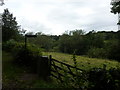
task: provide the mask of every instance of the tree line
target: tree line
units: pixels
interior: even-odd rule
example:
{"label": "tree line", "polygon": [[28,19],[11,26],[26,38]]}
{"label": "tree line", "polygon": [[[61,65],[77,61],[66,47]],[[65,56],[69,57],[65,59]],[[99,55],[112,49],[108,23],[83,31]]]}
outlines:
{"label": "tree line", "polygon": [[[90,57],[102,58],[106,58],[111,59],[120,60],[120,30],[116,31],[118,32],[110,31],[99,31],[97,32],[93,30],[88,32],[89,33],[85,33],[84,30],[78,29],[74,30],[71,31],[67,32],[66,32],[61,35],[57,36],[58,35],[46,35],[41,32],[36,33],[37,37],[38,38],[32,38],[28,39],[28,43],[30,43],[36,45],[41,48],[42,48],[43,51],[52,51],[57,52],[70,53],[70,54],[74,52],[78,55],[86,55]],[[24,42],[24,37],[25,39],[24,33],[25,35],[25,31],[23,28],[21,31],[20,26],[20,24],[19,26],[16,20],[16,16],[15,18],[12,13],[10,13],[8,9],[5,9],[3,14],[2,15],[2,39],[3,43],[8,41],[12,39],[18,42]],[[34,33],[30,32],[26,34],[32,34]]]}
{"label": "tree line", "polygon": [[[118,32],[110,31],[101,31],[97,32],[93,30],[87,33],[84,32],[84,30],[78,29],[70,31],[58,36],[56,35],[46,35],[41,32],[36,33],[37,37],[38,38],[28,38],[28,43],[32,44],[31,45],[31,46],[25,49],[24,46],[25,32],[24,28],[22,31],[20,28],[20,27],[17,22],[15,17],[7,10],[9,9],[5,9],[3,14],[2,15],[2,37],[3,43],[2,47],[8,51],[10,51],[13,56],[14,56],[14,60],[13,62],[14,64],[22,66],[20,65],[28,66],[31,71],[35,73],[36,71],[37,73],[37,60],[39,60],[39,56],[41,56],[41,52],[39,52],[42,48],[42,51],[50,51],[68,53],[72,53],[80,55],[85,55],[91,57],[104,58],[115,59],[119,61],[120,61],[120,30],[116,31]],[[81,74],[80,78],[78,77],[74,79],[76,79],[75,84],[72,84],[76,86],[77,82],[82,88],[82,89],[86,89],[90,90],[92,89],[96,89],[96,90],[101,88],[102,89],[119,89],[120,87],[119,83],[120,77],[119,79],[120,74],[120,70],[118,67],[117,69],[113,68],[112,68],[108,70],[106,69],[106,65],[104,65],[103,68],[92,68],[91,70],[84,72],[86,73],[82,72],[78,73],[76,69],[76,71],[80,76]],[[66,77],[65,78],[66,82],[62,83],[63,85],[64,86],[71,87],[71,84],[70,80],[68,80],[68,74],[67,76],[65,72]],[[76,59],[75,56],[73,56],[74,64],[76,63]],[[31,31],[30,33],[26,33],[29,34],[33,34]]]}
{"label": "tree line", "polygon": [[37,38],[33,38],[29,39],[29,43],[35,44],[36,45],[42,48],[43,48],[44,51],[52,51],[57,52],[68,53],[73,54],[74,52],[78,55],[86,55],[90,57],[99,58],[103,58],[114,59],[119,60],[120,58],[120,31],[115,32],[113,31],[100,31],[96,32],[93,30],[85,34],[83,30],[73,30],[68,33],[64,33],[64,34],[58,36],[56,35],[51,35],[39,34],[38,33]]}

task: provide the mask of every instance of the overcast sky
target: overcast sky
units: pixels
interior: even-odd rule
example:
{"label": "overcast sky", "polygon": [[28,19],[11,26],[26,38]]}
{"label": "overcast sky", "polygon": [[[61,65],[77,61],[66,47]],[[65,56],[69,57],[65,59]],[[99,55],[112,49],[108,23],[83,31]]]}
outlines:
{"label": "overcast sky", "polygon": [[21,28],[23,28],[27,30],[28,31],[38,32],[42,32],[46,34],[56,34],[58,35],[63,33],[67,30],[83,29],[84,30],[87,32],[92,30],[101,31],[110,31],[112,30],[117,31],[118,27],[116,24],[118,21],[118,16],[113,14],[114,13],[110,13],[110,9],[111,5],[110,4],[111,0],[5,0],[5,4],[4,6],[0,6],[0,14],[6,8],[8,8],[11,13],[16,17],[19,25],[21,25]]}

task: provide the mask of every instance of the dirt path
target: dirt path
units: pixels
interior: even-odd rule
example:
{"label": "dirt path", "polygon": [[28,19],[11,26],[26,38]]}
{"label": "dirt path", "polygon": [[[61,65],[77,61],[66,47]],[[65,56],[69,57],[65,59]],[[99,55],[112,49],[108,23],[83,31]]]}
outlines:
{"label": "dirt path", "polygon": [[39,79],[38,75],[33,73],[28,72],[28,70],[24,67],[20,67],[16,65],[13,64],[12,61],[13,58],[11,54],[9,53],[3,52],[3,57],[2,61],[4,62],[2,62],[3,66],[2,64],[3,68],[2,78],[3,80],[2,79],[3,83],[2,81],[2,87],[5,88],[31,88],[33,85],[35,81]]}

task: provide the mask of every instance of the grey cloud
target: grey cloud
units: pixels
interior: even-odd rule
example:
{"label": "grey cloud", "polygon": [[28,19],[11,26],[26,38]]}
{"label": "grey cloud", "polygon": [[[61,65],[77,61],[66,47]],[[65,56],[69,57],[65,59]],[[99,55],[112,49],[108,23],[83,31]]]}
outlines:
{"label": "grey cloud", "polygon": [[76,8],[76,6],[72,5],[72,2],[71,4],[67,3],[63,3],[65,4],[59,4],[55,5],[55,7],[52,11],[51,9],[51,13],[48,14],[49,18],[48,19],[53,22],[61,24],[65,25],[63,24],[74,24],[78,23],[78,21],[77,23],[78,19],[82,18],[81,17],[77,15],[78,14],[74,11]]}
{"label": "grey cloud", "polygon": [[[78,26],[78,25],[82,27],[83,26],[88,29],[88,28],[90,29],[94,28],[92,29],[96,28],[94,29],[101,29],[99,28],[103,29],[104,27],[107,28],[105,27],[110,27],[117,24],[114,23],[116,22],[112,22],[116,19],[114,18],[113,17],[110,12],[110,8],[109,7],[105,8],[103,4],[103,6],[98,4],[100,3],[94,0],[96,2],[92,3],[94,2],[89,3],[84,1],[85,2],[78,2],[80,3],[76,2],[64,3],[63,5],[59,5],[59,7],[56,7],[52,12],[51,10],[50,19],[51,21],[62,24],[67,24],[65,25],[69,24],[72,25],[76,26],[74,25]],[[85,6],[87,7],[88,4],[88,8],[89,7],[94,10],[94,14],[90,14],[92,15],[86,17],[78,15],[75,13],[74,12],[75,9],[78,8]],[[109,2],[108,4],[105,5],[109,6]],[[66,8],[67,5],[68,5],[70,6]],[[85,23],[81,23],[84,22],[86,22],[86,26]]]}
{"label": "grey cloud", "polygon": [[24,19],[20,24],[22,25],[22,29],[23,28],[29,32],[29,31],[33,32],[37,32],[50,33],[51,29],[52,28],[49,28],[45,25],[36,21],[35,23],[35,21],[31,22],[28,20]]}
{"label": "grey cloud", "polygon": [[[18,15],[18,17],[20,17],[19,13],[20,15],[21,14],[24,18],[24,13],[26,13],[27,12],[21,13],[18,12],[21,7],[20,5],[26,5],[28,4],[29,6],[32,5],[34,11],[35,8],[35,13],[37,14],[39,12],[45,16],[45,20],[48,20],[45,22],[50,22],[46,24],[41,21],[41,23],[39,23],[39,20],[33,21],[28,20],[19,18],[19,19],[19,21],[23,28],[29,28],[31,32],[32,31],[36,31],[34,32],[40,31],[46,33],[48,33],[55,32],[56,28],[54,25],[59,24],[58,26],[59,26],[58,28],[66,30],[70,29],[70,30],[74,29],[81,28],[88,30],[97,29],[95,30],[100,30],[113,29],[111,28],[116,29],[117,25],[116,26],[117,20],[117,16],[115,16],[111,13],[110,12],[110,0],[89,0],[91,1],[85,0],[87,1],[83,0],[34,0],[36,1],[30,0],[31,2],[28,3],[28,0],[25,0],[27,1],[21,3],[21,1],[17,0],[19,1],[17,1],[13,3],[7,3],[9,4],[8,7],[12,10],[13,14]],[[94,11],[93,12],[93,13],[86,15],[84,15],[84,12],[80,14],[80,11],[76,12],[75,11],[76,9],[80,9],[82,8],[88,8]],[[49,24],[53,25],[54,26],[46,25]],[[24,10],[22,7],[23,10],[24,12]]]}

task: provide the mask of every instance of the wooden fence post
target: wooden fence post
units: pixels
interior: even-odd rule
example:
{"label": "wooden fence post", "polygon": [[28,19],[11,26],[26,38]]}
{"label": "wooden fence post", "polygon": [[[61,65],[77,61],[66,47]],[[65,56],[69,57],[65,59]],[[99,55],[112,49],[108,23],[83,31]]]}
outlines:
{"label": "wooden fence post", "polygon": [[25,50],[27,46],[27,37],[25,35]]}
{"label": "wooden fence post", "polygon": [[47,76],[48,77],[50,72],[49,65],[49,60],[47,56],[43,56],[39,58],[41,59],[39,60],[38,61],[38,73],[39,77],[43,78],[43,79],[47,80]]}
{"label": "wooden fence post", "polygon": [[49,77],[51,74],[51,67],[52,59],[52,55],[50,55],[49,58]]}

